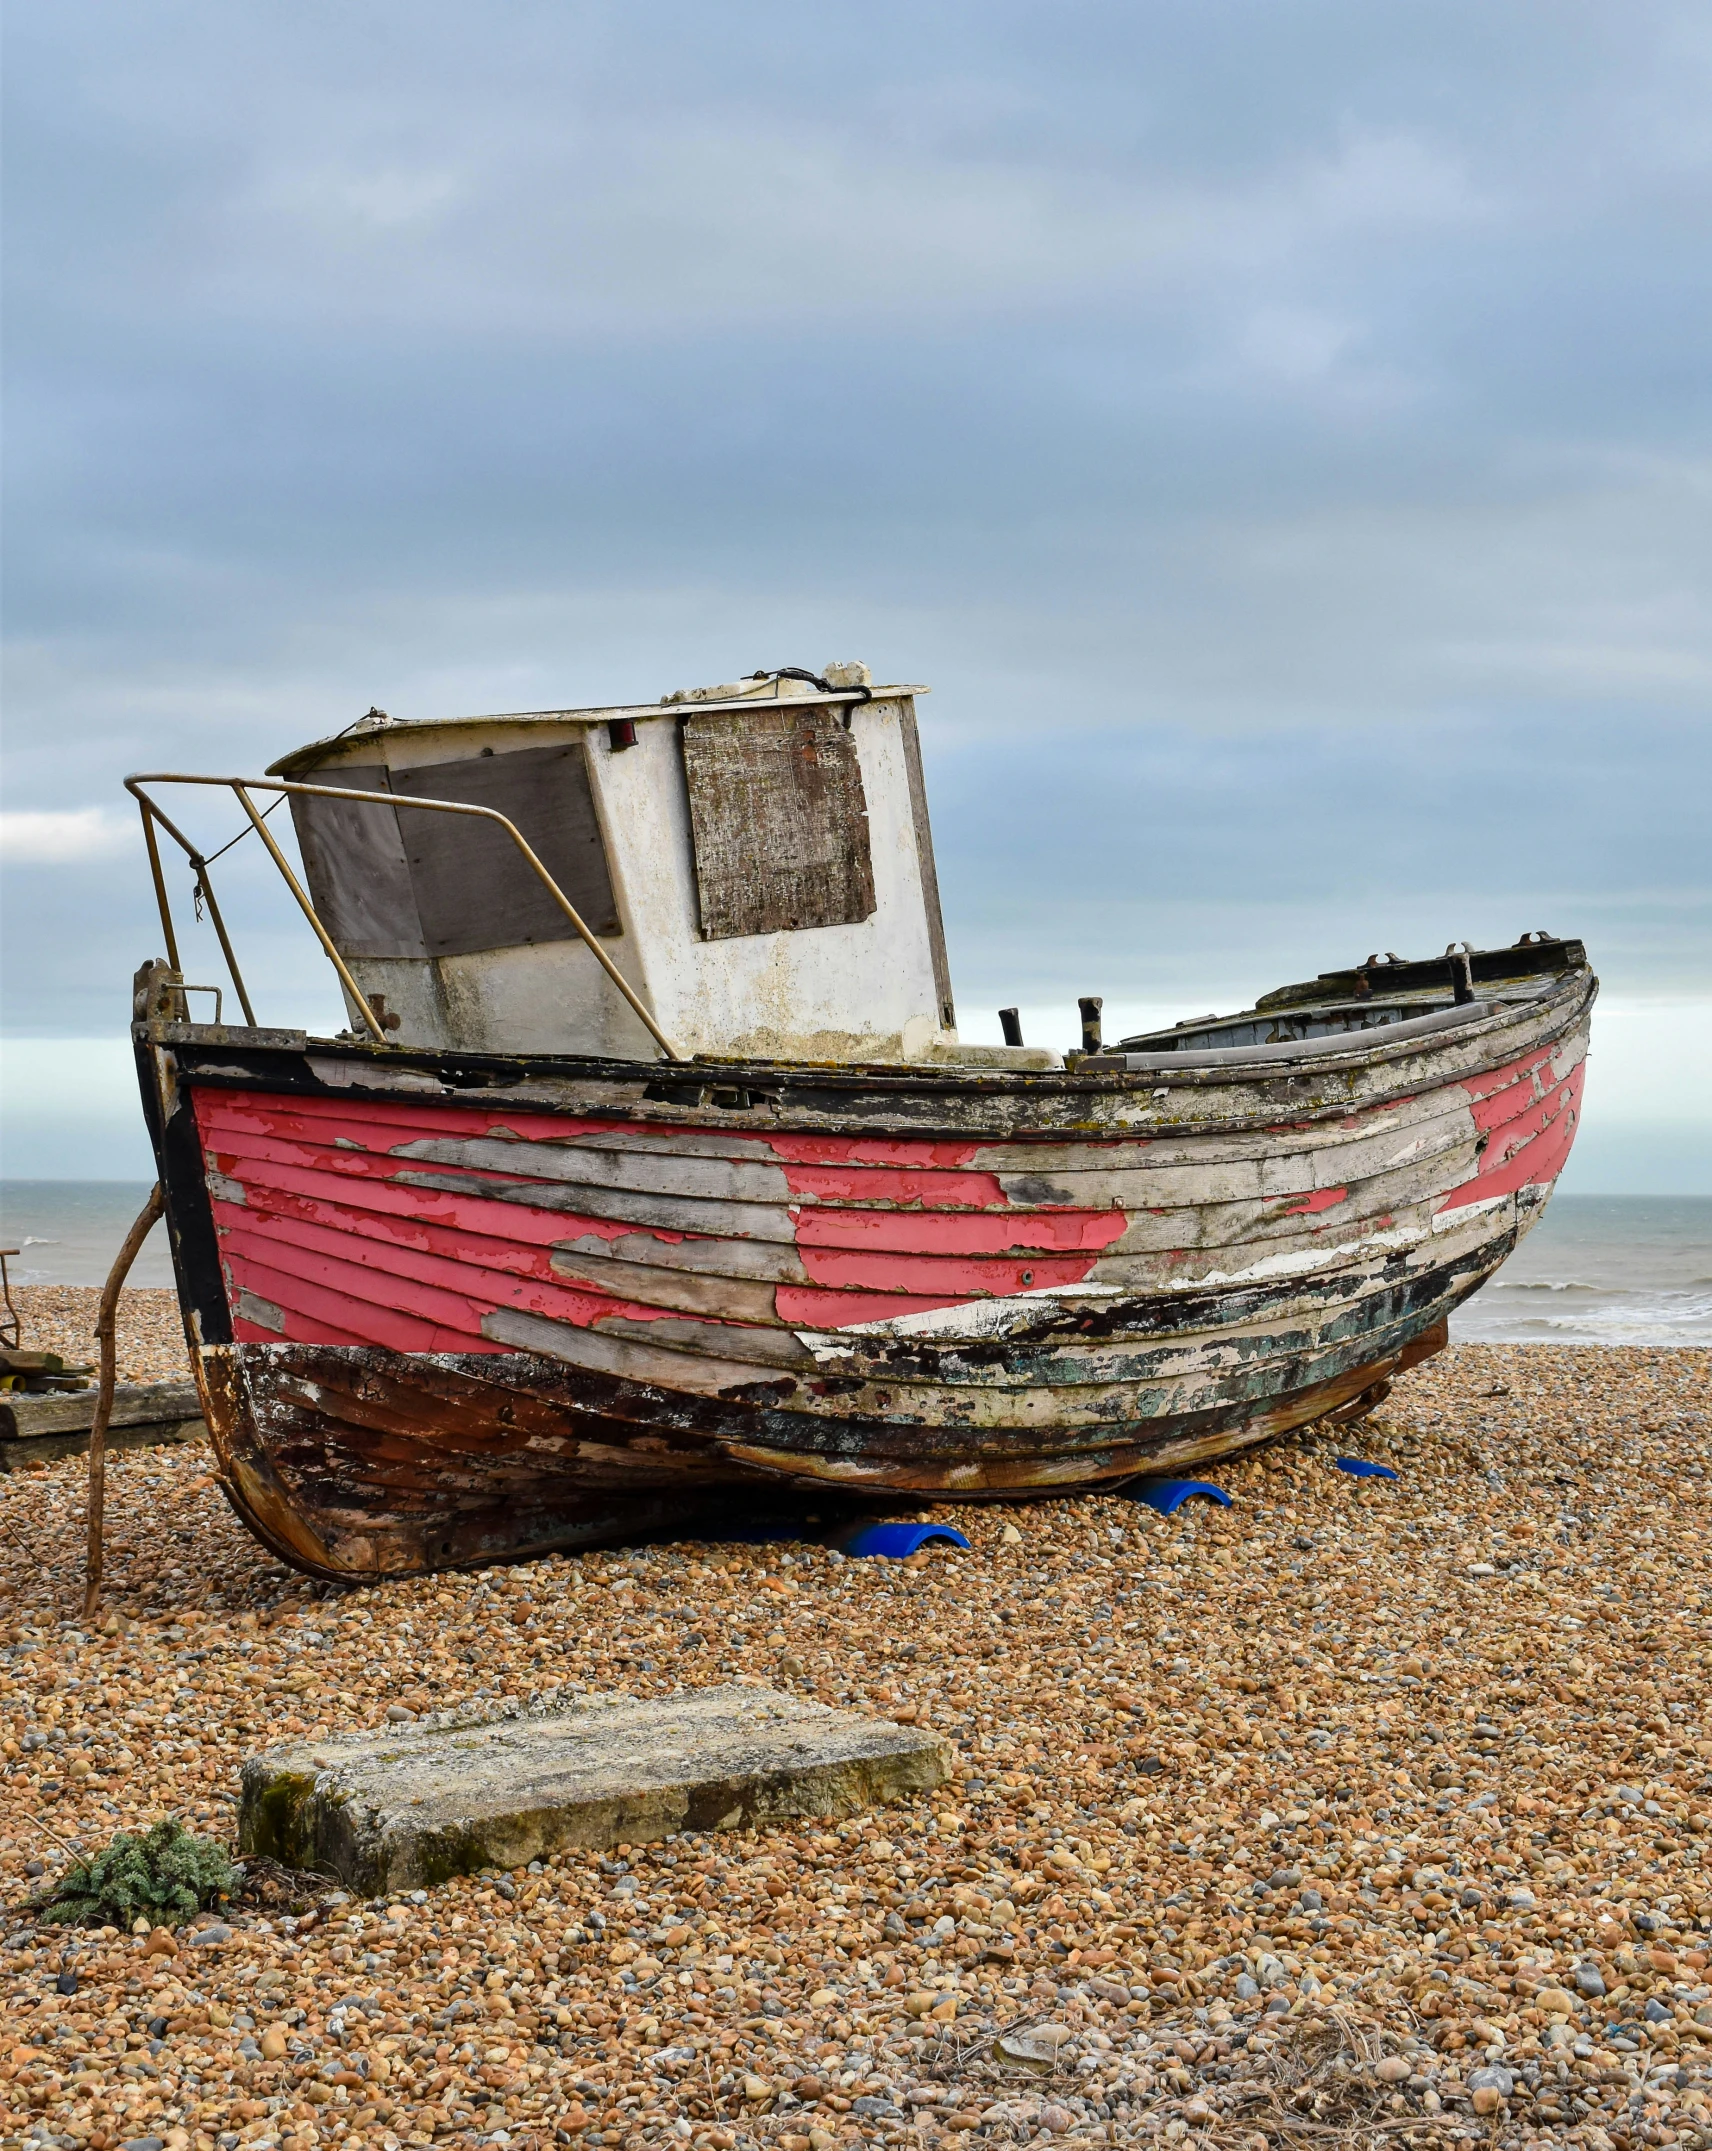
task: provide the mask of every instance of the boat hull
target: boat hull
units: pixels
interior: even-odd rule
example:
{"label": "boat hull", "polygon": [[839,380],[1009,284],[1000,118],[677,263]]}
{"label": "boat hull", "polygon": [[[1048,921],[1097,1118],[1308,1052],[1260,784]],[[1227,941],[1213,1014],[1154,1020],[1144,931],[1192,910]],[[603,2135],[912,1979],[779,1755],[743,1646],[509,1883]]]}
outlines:
{"label": "boat hull", "polygon": [[1333,1413],[1362,1411],[1395,1372],[1443,1344],[1438,1327],[1395,1354],[1276,1397],[1264,1409],[1228,1405],[1161,1421],[1055,1457],[1000,1444],[977,1462],[963,1441],[950,1454],[902,1445],[883,1423],[843,1422],[834,1452],[820,1423],[773,1419],[765,1451],[750,1427],[724,1439],[700,1424],[667,1430],[635,1413],[650,1399],[605,1378],[572,1377],[562,1364],[521,1353],[504,1358],[413,1355],[350,1347],[217,1347],[203,1355],[211,1424],[227,1490],[250,1529],[292,1566],[326,1577],[360,1578],[477,1565],[648,1534],[701,1531],[727,1516],[743,1523],[783,1507],[875,1500],[1005,1499],[1102,1486],[1232,1453]]}
{"label": "boat hull", "polygon": [[1448,1314],[1496,1269],[1542,1209],[1574,1137],[1593,983],[1583,971],[1547,993],[1436,1035],[1266,1063],[1128,1075],[742,1067],[663,1072],[658,1065],[411,1054],[144,1018],[137,1042],[186,1316],[223,1482],[241,1517],[282,1557],[315,1574],[361,1577],[461,1566],[692,1525],[710,1509],[778,1501],[1011,1500],[1200,1463],[1372,1400],[1389,1377],[1443,1341]]}

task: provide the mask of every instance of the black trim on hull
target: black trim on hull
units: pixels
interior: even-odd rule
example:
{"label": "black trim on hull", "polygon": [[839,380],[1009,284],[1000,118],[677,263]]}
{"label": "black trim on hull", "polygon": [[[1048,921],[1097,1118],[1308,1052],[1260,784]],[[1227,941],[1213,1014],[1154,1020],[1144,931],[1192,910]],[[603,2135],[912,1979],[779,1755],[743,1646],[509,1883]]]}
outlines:
{"label": "black trim on hull", "polygon": [[191,1345],[230,1343],[232,1335],[227,1293],[206,1179],[205,1158],[196,1118],[182,1094],[174,1095],[175,1109],[163,1117],[161,1092],[153,1065],[154,1047],[139,1039],[136,1054],[143,1104],[163,1192],[166,1222],[181,1307]]}

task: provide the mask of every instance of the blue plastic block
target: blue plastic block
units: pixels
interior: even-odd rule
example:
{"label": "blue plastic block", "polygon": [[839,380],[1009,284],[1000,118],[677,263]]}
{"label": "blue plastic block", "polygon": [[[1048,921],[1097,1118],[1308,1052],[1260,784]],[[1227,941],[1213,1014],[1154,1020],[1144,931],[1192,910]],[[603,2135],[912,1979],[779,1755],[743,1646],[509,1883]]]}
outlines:
{"label": "blue plastic block", "polygon": [[967,1550],[971,1543],[962,1533],[948,1526],[935,1524],[881,1523],[859,1528],[841,1540],[840,1548],[847,1556],[859,1558],[878,1557],[904,1560],[927,1544],[937,1542]]}
{"label": "blue plastic block", "polygon": [[1353,1457],[1339,1457],[1334,1460],[1335,1468],[1351,1476],[1359,1478],[1378,1478],[1396,1481],[1400,1476],[1395,1470],[1377,1463]]}
{"label": "blue plastic block", "polygon": [[1126,1489],[1131,1498],[1144,1502],[1163,1515],[1173,1514],[1188,1499],[1198,1496],[1207,1498],[1224,1507],[1232,1506],[1232,1498],[1219,1488],[1207,1482],[1163,1479],[1143,1482]]}

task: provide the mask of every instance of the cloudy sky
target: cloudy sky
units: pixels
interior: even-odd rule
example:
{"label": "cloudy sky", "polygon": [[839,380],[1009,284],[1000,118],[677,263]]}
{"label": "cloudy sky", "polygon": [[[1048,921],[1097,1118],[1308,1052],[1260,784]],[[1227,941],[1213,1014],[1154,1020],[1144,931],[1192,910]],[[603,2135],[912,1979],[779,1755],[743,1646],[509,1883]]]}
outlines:
{"label": "cloudy sky", "polygon": [[[1606,985],[1586,1130],[1569,1186],[1712,1189],[1711,371],[1712,19],[1702,6],[1207,0],[590,4],[12,0],[6,64],[7,1099],[11,1174],[141,1174],[146,1163],[122,1062],[127,979],[159,939],[118,778],[132,768],[250,769],[380,703],[397,717],[632,698],[772,664],[863,656],[882,678],[932,682],[922,718],[964,1033],[993,1036],[1000,1002],[1023,1003],[1032,1038],[1069,1038],[1079,991],[1135,1017],[1193,1015],[1386,947],[1417,954],[1539,927],[1586,937]],[[240,851],[229,886],[268,1019],[337,1022],[330,976]]]}

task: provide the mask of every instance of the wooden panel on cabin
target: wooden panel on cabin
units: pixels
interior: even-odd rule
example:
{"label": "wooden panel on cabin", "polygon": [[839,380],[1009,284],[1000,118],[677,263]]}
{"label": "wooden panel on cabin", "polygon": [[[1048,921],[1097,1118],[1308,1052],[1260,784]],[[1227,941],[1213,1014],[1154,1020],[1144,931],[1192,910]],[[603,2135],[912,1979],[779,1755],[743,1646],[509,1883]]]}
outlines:
{"label": "wooden panel on cabin", "polygon": [[702,936],[710,940],[859,922],[876,909],[867,808],[856,745],[834,709],[786,704],[734,714],[690,716],[682,724],[682,743],[691,815]]}
{"label": "wooden panel on cabin", "polygon": [[[422,958],[428,955],[396,810],[392,807],[291,794],[290,807],[314,903],[330,935],[345,957]],[[385,767],[338,765],[310,779],[349,789],[385,792],[390,788]]]}
{"label": "wooden panel on cabin", "polygon": [[[586,923],[596,934],[613,935],[620,931],[608,865],[591,792],[584,746],[578,742],[492,754],[392,772],[392,788],[399,794],[448,799],[495,809],[514,823]],[[505,831],[473,817],[404,810],[399,815],[427,952],[436,957],[574,938],[575,930]]]}

